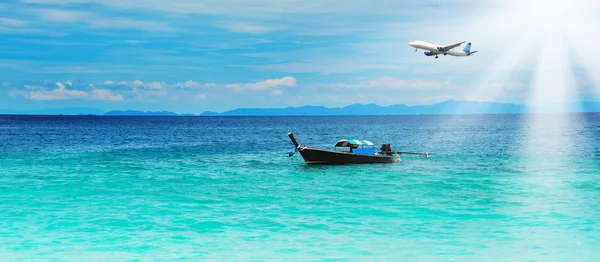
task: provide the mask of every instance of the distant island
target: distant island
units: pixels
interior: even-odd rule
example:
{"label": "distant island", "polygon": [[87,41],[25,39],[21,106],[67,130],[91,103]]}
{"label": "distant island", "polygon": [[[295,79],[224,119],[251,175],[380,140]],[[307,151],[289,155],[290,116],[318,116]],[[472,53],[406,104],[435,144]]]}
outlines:
{"label": "distant island", "polygon": [[105,114],[103,110],[92,108],[71,107],[69,108],[54,108],[35,110],[4,110],[0,109],[0,114],[11,115],[61,115],[59,114],[66,115],[100,115]]}
{"label": "distant island", "polygon": [[[402,104],[386,106],[381,106],[374,104],[355,104],[338,108],[328,108],[321,106],[309,106],[265,109],[257,108],[243,108],[227,111],[220,113],[208,111],[199,114],[202,116],[307,116],[330,115],[423,115],[446,114],[522,114],[540,112],[555,112],[558,107],[550,106],[542,108],[533,108],[523,104],[484,102],[461,101],[455,100],[448,100],[437,104],[427,105],[408,106]],[[600,112],[600,103],[596,102],[580,102],[566,105],[567,112]]]}
{"label": "distant island", "polygon": [[[299,107],[273,108],[242,108],[221,112],[204,111],[199,116],[313,116],[338,115],[433,115],[438,114],[442,115],[453,114],[523,114],[541,112],[562,112],[600,112],[600,102],[581,102],[573,103],[562,106],[547,106],[543,108],[536,108],[521,104],[448,100],[443,102],[427,105],[408,106],[403,104],[384,106],[373,104],[354,104],[343,107],[329,108],[322,106],[312,106],[308,105]],[[14,110],[0,110],[0,114],[29,115],[94,115],[117,116],[198,116],[190,113],[181,114],[167,111],[159,111],[119,110],[104,112],[98,109],[88,108],[68,108],[56,109],[24,111]]]}

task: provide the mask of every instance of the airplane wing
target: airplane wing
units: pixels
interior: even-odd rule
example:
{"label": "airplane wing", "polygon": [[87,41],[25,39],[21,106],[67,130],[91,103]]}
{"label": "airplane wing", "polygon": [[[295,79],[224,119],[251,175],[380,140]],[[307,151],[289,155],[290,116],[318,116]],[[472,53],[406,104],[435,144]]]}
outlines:
{"label": "airplane wing", "polygon": [[461,45],[467,41],[464,41],[456,44],[455,44],[447,46],[441,48],[440,51],[447,51],[457,47]]}

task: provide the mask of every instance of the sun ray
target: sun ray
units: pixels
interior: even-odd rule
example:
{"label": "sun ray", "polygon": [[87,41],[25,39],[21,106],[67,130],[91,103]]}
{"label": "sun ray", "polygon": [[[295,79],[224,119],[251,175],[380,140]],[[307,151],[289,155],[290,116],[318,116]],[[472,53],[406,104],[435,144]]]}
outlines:
{"label": "sun ray", "polygon": [[577,10],[579,15],[573,19],[576,25],[568,31],[568,40],[571,44],[574,55],[580,67],[579,70],[583,71],[586,78],[584,81],[591,81],[590,92],[585,94],[587,100],[594,101],[600,101],[600,65],[597,64],[600,59],[600,52],[597,52],[600,35],[596,34],[600,28],[600,20],[594,14],[600,12],[599,4],[591,2]]}
{"label": "sun ray", "polygon": [[580,3],[576,0],[572,2],[557,0],[548,1],[536,0],[531,2],[528,8],[532,10],[527,25],[528,30],[536,33],[539,44],[537,59],[538,63],[532,76],[531,91],[529,98],[529,105],[547,112],[556,112],[556,114],[537,114],[528,116],[529,130],[527,134],[525,149],[529,157],[536,158],[541,151],[545,157],[565,157],[572,154],[573,142],[567,134],[569,129],[579,123],[571,118],[569,114],[561,113],[569,110],[567,104],[576,100],[577,94],[576,82],[571,59],[568,52],[570,43],[568,39],[569,33],[577,24],[575,20],[578,14],[577,10]]}
{"label": "sun ray", "polygon": [[[581,95],[579,76],[583,70],[596,88],[600,85],[600,66],[596,65],[600,58],[600,52],[595,52],[600,36],[593,35],[597,30],[600,24],[595,15],[600,8],[600,4],[590,0],[531,0],[527,1],[513,0],[487,2],[489,12],[484,12],[471,20],[478,21],[465,28],[469,33],[486,32],[478,38],[481,46],[505,44],[503,48],[482,53],[494,57],[484,73],[471,81],[463,95],[466,100],[489,101],[497,101],[503,99],[507,101],[522,102],[535,108],[539,107],[550,111],[561,112],[571,109],[568,105],[578,100]],[[554,114],[543,118],[538,115],[528,116],[524,152],[525,156],[534,157],[540,150],[551,155],[557,152],[571,156],[575,141],[571,141],[566,134],[580,125],[579,118],[568,114]],[[496,90],[490,86],[492,83],[518,81],[523,82],[524,90],[518,90],[519,94],[515,96],[516,90]],[[577,56],[572,56],[569,50],[576,50]],[[575,66],[580,64],[583,68]]]}
{"label": "sun ray", "polygon": [[501,56],[492,63],[490,70],[487,70],[483,76],[474,79],[468,86],[468,91],[465,95],[465,100],[482,100],[495,101],[495,99],[505,95],[502,90],[497,90],[492,86],[506,81],[511,81],[514,74],[510,69],[517,67],[526,60],[522,58],[527,56],[528,48],[533,45],[532,39],[528,39],[517,43],[516,48],[510,50],[506,50]]}
{"label": "sun ray", "polygon": [[575,79],[572,73],[572,68],[568,53],[564,52],[567,48],[563,37],[558,34],[543,38],[545,43],[539,51],[538,60],[538,65],[534,74],[531,88],[532,90],[529,104],[534,107],[538,108],[550,106],[555,107],[556,110],[563,112],[566,110],[566,103],[573,102],[576,94],[572,92],[575,85]]}

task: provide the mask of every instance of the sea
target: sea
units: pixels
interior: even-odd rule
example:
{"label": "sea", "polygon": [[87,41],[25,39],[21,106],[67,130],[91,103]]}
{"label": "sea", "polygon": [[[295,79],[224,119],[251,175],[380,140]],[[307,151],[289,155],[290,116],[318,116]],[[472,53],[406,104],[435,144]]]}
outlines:
{"label": "sea", "polygon": [[[0,116],[0,261],[509,261],[600,261],[600,114],[534,114],[526,115],[316,116],[272,117],[163,117],[141,116]],[[401,155],[402,161],[389,164],[326,166],[307,166],[299,154],[289,155],[294,149],[287,132],[293,132],[300,144],[331,149],[339,139],[359,139],[372,141],[377,147],[388,142],[395,151],[429,152],[429,156]]]}

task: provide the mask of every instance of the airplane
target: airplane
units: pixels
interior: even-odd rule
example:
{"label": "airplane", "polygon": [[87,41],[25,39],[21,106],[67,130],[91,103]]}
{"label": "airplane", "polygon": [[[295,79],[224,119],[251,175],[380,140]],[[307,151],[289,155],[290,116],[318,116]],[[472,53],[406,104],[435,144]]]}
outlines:
{"label": "airplane", "polygon": [[465,41],[455,44],[447,46],[441,46],[434,44],[421,41],[412,41],[408,44],[415,48],[415,53],[419,49],[428,50],[423,53],[427,56],[433,56],[437,59],[440,54],[446,55],[459,56],[469,56],[473,54],[479,51],[470,51],[471,43],[468,43],[462,51],[453,49],[465,43]]}

